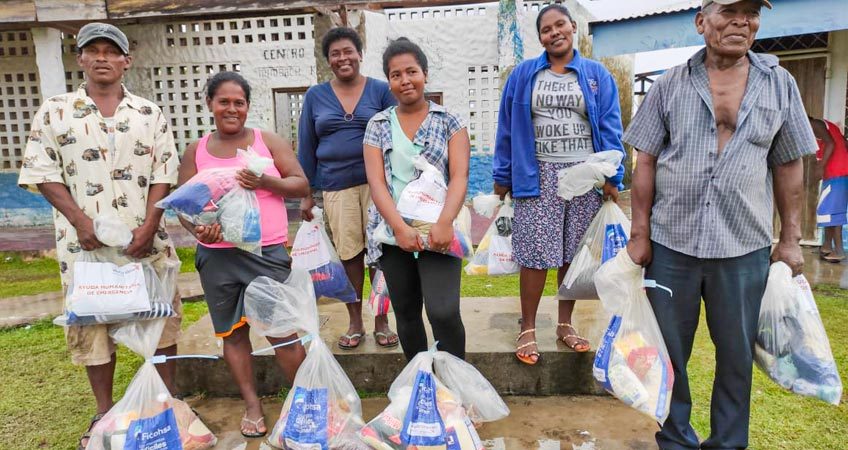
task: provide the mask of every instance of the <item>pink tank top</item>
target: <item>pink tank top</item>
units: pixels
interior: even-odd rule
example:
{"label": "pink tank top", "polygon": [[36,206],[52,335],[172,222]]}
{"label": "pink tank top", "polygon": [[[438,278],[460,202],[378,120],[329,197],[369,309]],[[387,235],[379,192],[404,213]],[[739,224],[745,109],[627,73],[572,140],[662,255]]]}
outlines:
{"label": "pink tank top", "polygon": [[[285,244],[287,240],[288,225],[287,214],[284,202],[284,198],[264,189],[256,189],[256,195],[259,203],[262,240],[262,246],[278,244]],[[207,143],[211,135],[207,134],[199,141],[195,156],[195,164],[198,172],[212,168],[241,167],[243,163],[237,158],[219,158],[212,155],[208,152]],[[271,152],[263,141],[260,129],[254,128],[254,140],[252,147],[257,154],[265,157],[272,158]],[[227,241],[214,244],[200,244],[210,248],[231,248],[235,246]],[[280,173],[275,166],[271,165],[264,172],[265,176],[281,177]]]}

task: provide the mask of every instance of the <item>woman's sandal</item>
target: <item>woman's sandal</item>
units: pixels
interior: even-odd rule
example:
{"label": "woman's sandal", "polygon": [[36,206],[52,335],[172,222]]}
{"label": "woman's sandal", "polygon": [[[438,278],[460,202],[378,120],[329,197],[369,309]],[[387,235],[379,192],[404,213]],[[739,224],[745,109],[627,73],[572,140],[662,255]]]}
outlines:
{"label": "woman's sandal", "polygon": [[[78,444],[77,450],[85,450],[92,436],[91,434],[92,430],[96,423],[104,417],[105,413],[99,413],[101,414],[96,414],[91,418],[90,423],[88,427],[86,432],[80,437]],[[87,440],[84,446],[82,440]]]}
{"label": "woman's sandal", "polygon": [[[241,424],[240,431],[242,435],[246,438],[257,438],[264,437],[267,433],[267,429],[264,423],[264,415],[255,420],[248,419],[246,412],[242,419]],[[246,433],[243,425],[246,424],[253,425],[255,432],[253,433]],[[266,428],[266,430],[261,432],[259,430],[261,423],[264,429]]]}
{"label": "woman's sandal", "polygon": [[[388,332],[374,331],[373,334],[375,340],[380,347],[387,348],[393,348],[399,346],[399,338],[396,333],[390,331]],[[379,342],[381,337],[385,339],[385,344]]]}
{"label": "woman's sandal", "polygon": [[[589,344],[583,344],[585,347],[585,349],[580,350],[576,347],[581,344],[581,341],[589,342],[585,338],[577,334],[569,334],[562,337],[557,337],[558,341],[562,341],[567,347],[576,352],[581,353],[589,351],[591,347]],[[558,323],[557,326],[558,327],[570,328],[577,332],[576,328],[575,328],[569,323]],[[570,337],[576,340],[572,345],[569,345],[567,341]]]}
{"label": "woman's sandal", "polygon": [[[518,360],[525,364],[530,365],[536,365],[541,358],[541,356],[538,351],[534,351],[528,354],[524,355],[520,354],[521,350],[529,346],[538,344],[535,340],[517,346],[515,354]],[[516,343],[524,336],[529,333],[533,333],[537,330],[534,328],[522,331],[521,331],[516,339]],[[535,360],[531,357],[535,356],[537,358]]]}

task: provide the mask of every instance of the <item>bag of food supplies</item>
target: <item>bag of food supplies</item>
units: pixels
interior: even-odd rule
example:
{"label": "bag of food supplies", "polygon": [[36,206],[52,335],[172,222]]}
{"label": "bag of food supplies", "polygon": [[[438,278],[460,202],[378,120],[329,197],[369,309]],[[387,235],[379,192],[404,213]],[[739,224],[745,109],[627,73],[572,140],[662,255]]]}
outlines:
{"label": "bag of food supplies", "polygon": [[267,438],[267,442],[276,448],[287,449],[314,449],[365,450],[369,448],[359,440],[356,434],[363,425],[360,400],[354,387],[328,347],[320,337],[316,300],[309,273],[301,269],[293,269],[285,284],[266,277],[257,277],[245,290],[245,312],[251,327],[262,335],[283,338],[299,332],[305,333],[310,337],[306,357],[299,368],[285,401],[279,418]]}
{"label": "bag of food supplies", "polygon": [[185,402],[172,397],[152,362],[166,319],[155,320],[129,322],[110,329],[110,336],[146,359],[128,386],[124,395],[92,428],[86,450],[123,450],[166,449],[201,450],[212,448],[218,440]]}
{"label": "bag of food supplies", "polygon": [[[470,235],[471,217],[467,207],[463,206],[460,210],[453,224],[454,234],[452,241],[448,248],[444,253],[451,256],[459,258],[468,258],[473,256],[473,246]],[[397,245],[393,229],[382,219],[373,232],[373,236],[376,241],[383,244],[393,245]],[[429,243],[429,232],[434,223],[425,221],[404,218],[404,221],[418,232],[422,239],[425,250],[431,250]]]}
{"label": "bag of food supplies", "polygon": [[618,253],[613,259],[602,265],[595,276],[598,293],[604,309],[611,313],[612,317],[597,351],[593,366],[593,376],[605,390],[623,402],[662,424],[669,414],[674,376],[669,354],[652,308],[645,292],[642,267],[634,263],[626,250]]}
{"label": "bag of food supplies", "polygon": [[557,298],[561,300],[598,299],[598,294],[593,280],[596,272],[601,265],[616,256],[621,249],[625,248],[630,236],[631,222],[617,204],[606,200],[590,224],[584,236],[578,245],[577,251],[558,291]]}
{"label": "bag of food supplies", "polygon": [[303,221],[296,234],[291,253],[292,261],[292,268],[299,268],[309,271],[314,287],[314,294],[319,298],[324,297],[338,300],[347,303],[358,302],[358,296],[349,280],[339,257],[334,248],[325,228],[322,209],[315,207],[312,209],[313,221]]}
{"label": "bag of food supplies", "polygon": [[368,302],[369,307],[374,316],[380,316],[385,315],[391,310],[391,303],[387,285],[382,270],[377,270],[371,285],[371,290]]}
{"label": "bag of food supplies", "polygon": [[155,263],[159,273],[151,263],[126,256],[123,251],[131,244],[132,233],[129,227],[114,214],[108,213],[94,218],[95,234],[100,242],[108,246],[91,251],[83,251],[72,267],[72,282],[67,291],[64,314],[54,319],[54,323],[61,326],[104,324],[169,317],[174,314],[172,302],[176,289],[176,277],[179,271],[179,259],[161,259]]}
{"label": "bag of food supplies", "polygon": [[261,228],[259,206],[255,191],[241,187],[236,178],[237,173],[244,168],[259,176],[274,163],[272,159],[259,155],[249,146],[247,150],[237,149],[237,157],[242,163],[241,167],[214,168],[200,171],[169,195],[157,203],[156,207],[162,209],[172,209],[194,225],[205,225],[220,224],[224,241],[232,243],[237,247],[261,256]]}
{"label": "bag of food supplies", "polygon": [[497,215],[489,227],[478,245],[474,255],[464,269],[468,275],[505,275],[518,273],[521,267],[513,260],[512,233],[512,226],[514,211],[510,197],[506,196],[502,202],[497,195],[479,195],[471,201],[477,213],[486,217],[491,217],[499,204],[500,206]]}
{"label": "bag of food supplies", "polygon": [[601,188],[606,181],[606,178],[615,176],[624,156],[624,152],[617,150],[607,150],[591,154],[584,162],[562,169],[558,173],[558,195],[567,201],[587,193],[594,188]]}
{"label": "bag of food supplies", "polygon": [[[399,195],[396,207],[399,213],[406,223],[417,231],[422,238],[425,250],[431,250],[428,240],[431,227],[437,222],[444,207],[447,193],[447,187],[444,177],[438,169],[427,161],[425,157],[418,155],[414,161],[414,166],[419,175],[405,187]],[[463,206],[453,223],[454,229],[454,236],[446,254],[460,258],[467,258],[473,255],[473,247],[470,235],[471,218],[468,209]],[[374,239],[382,244],[397,245],[393,230],[383,219],[374,231]]]}
{"label": "bag of food supplies", "polygon": [[470,364],[446,352],[436,351],[434,346],[431,350],[419,353],[396,378],[389,390],[390,405],[359,432],[360,438],[374,449],[383,450],[405,450],[411,448],[438,448],[456,450],[484,450],[473,423],[496,421],[509,415],[509,410],[490,383]]}
{"label": "bag of food supplies", "polygon": [[842,385],[826,332],[824,328],[809,284],[803,275],[792,278],[792,271],[784,262],[777,262],[771,265],[760,312],[754,359],[757,366],[780,386],[800,395],[814,397],[835,405],[840,404]]}

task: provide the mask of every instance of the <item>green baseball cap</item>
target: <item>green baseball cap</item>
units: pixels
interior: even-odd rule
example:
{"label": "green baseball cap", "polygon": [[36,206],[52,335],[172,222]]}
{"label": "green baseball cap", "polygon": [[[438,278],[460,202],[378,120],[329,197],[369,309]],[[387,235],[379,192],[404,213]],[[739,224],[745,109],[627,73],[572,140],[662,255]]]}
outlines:
{"label": "green baseball cap", "polygon": [[[722,5],[728,5],[736,3],[743,0],[703,0],[702,5],[702,9],[708,6],[709,4],[714,3]],[[759,0],[762,5],[768,7],[766,8],[772,9],[771,3],[767,0]]]}

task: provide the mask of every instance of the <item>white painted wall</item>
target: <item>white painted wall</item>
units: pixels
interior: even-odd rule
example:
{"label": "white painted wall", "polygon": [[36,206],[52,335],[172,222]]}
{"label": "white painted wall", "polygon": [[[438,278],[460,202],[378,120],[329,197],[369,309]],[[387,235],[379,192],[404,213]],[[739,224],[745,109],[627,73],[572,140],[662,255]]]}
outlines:
{"label": "white painted wall", "polygon": [[848,91],[848,30],[840,30],[842,31],[831,32],[829,44],[830,62],[830,66],[827,75],[826,98],[825,96],[824,112],[825,118],[840,125],[843,129],[846,125],[846,91]]}
{"label": "white painted wall", "polygon": [[60,31],[53,28],[42,27],[31,29],[31,34],[35,48],[36,58],[36,62],[39,69],[41,93],[44,99],[64,93],[65,88],[64,65],[62,59],[62,53]]}

